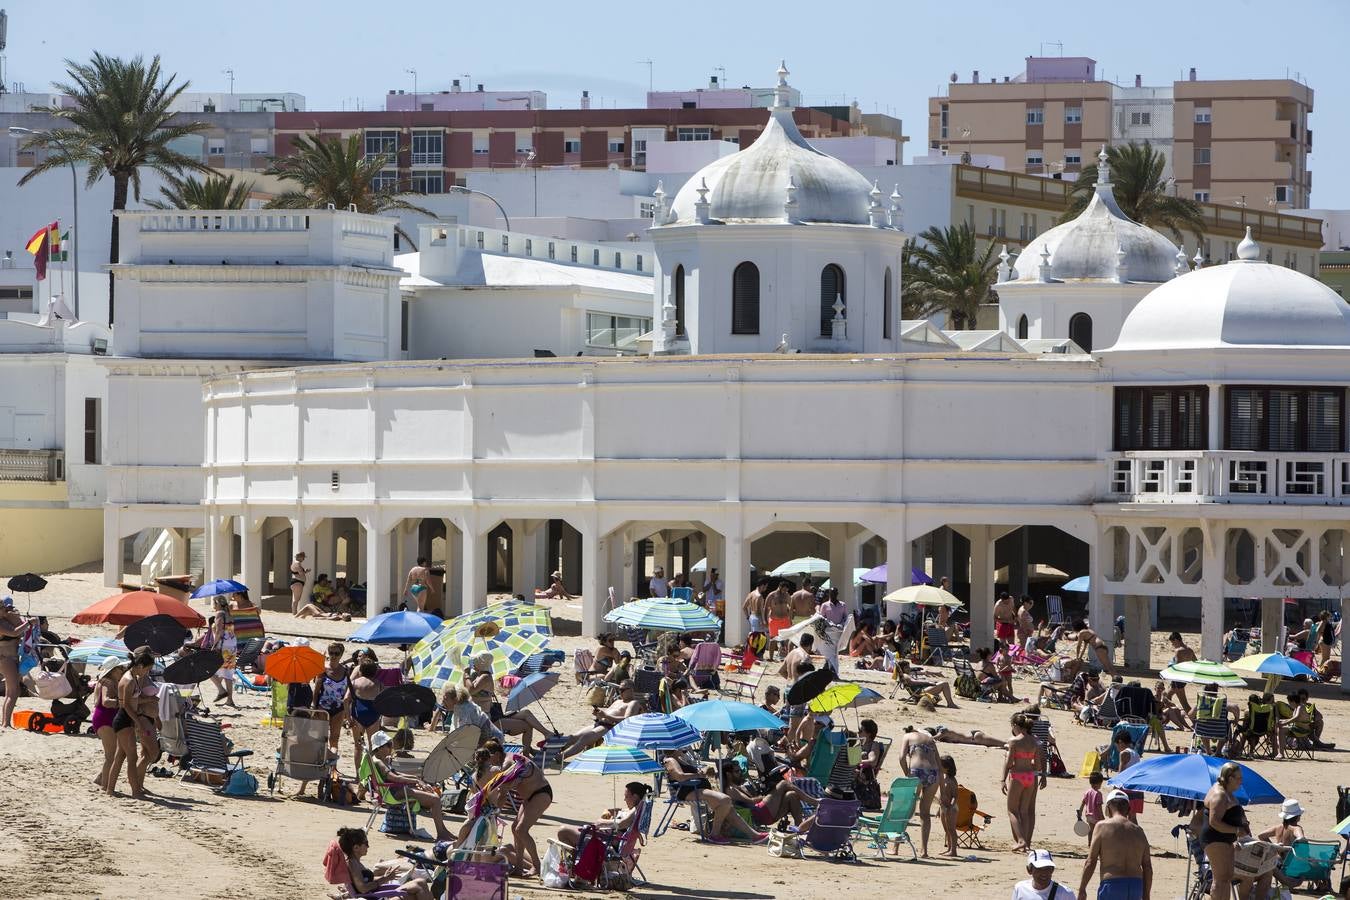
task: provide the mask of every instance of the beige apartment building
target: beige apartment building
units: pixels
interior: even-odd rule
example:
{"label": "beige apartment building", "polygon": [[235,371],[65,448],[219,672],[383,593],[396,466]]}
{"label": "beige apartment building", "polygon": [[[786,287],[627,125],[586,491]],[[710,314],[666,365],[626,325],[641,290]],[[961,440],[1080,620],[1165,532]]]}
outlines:
{"label": "beige apartment building", "polygon": [[931,153],[1001,157],[1008,170],[1072,180],[1102,144],[1149,141],[1168,157],[1167,173],[1177,194],[1206,202],[1250,208],[1307,208],[1312,180],[1307,164],[1313,138],[1306,124],[1313,105],[1313,90],[1293,79],[1201,81],[1191,68],[1188,79],[1165,86],[1145,86],[1137,74],[1131,87],[1098,78],[1096,61],[1086,57],[1028,57],[1022,74],[983,81],[977,69],[967,83],[953,79],[944,96],[929,97],[928,145]]}

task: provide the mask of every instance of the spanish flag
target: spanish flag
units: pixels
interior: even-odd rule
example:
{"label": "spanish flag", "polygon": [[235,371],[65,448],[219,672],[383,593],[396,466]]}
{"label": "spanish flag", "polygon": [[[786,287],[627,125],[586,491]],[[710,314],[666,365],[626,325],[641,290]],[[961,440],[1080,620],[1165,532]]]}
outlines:
{"label": "spanish flag", "polygon": [[27,251],[34,256],[34,262],[36,273],[36,280],[40,281],[46,278],[47,265],[51,254],[53,241],[59,249],[59,223],[55,222],[41,229],[32,236],[26,246]]}

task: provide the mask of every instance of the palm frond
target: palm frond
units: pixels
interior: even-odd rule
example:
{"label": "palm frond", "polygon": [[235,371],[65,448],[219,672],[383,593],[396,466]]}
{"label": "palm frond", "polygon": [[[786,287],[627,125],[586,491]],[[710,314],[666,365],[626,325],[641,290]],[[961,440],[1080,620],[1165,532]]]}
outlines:
{"label": "palm frond", "polygon": [[997,261],[992,243],[980,250],[979,240],[966,222],[956,226],[928,228],[918,236],[918,242],[907,248],[912,270],[903,273],[904,259],[902,254],[902,293],[908,293],[912,298],[907,309],[914,309],[920,316],[941,309],[947,311],[953,322],[967,328],[974,328],[979,307],[994,298],[992,288],[997,278]]}
{"label": "palm frond", "polygon": [[[1169,194],[1167,180],[1163,178],[1166,164],[1165,156],[1146,142],[1139,144],[1133,143],[1108,147],[1107,154],[1113,195],[1120,209],[1132,220],[1155,229],[1169,232],[1175,241],[1181,242],[1184,232],[1190,232],[1198,242],[1203,236],[1206,222],[1200,205],[1194,200]],[[1068,221],[1078,216],[1088,205],[1094,193],[1098,174],[1098,167],[1095,163],[1081,170],[1071,190],[1069,206],[1059,221]]]}

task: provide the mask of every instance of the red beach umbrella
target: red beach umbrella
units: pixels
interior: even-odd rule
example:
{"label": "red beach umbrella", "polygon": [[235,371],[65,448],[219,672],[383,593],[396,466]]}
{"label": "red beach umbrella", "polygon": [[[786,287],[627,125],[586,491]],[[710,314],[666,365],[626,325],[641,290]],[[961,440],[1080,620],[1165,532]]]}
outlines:
{"label": "red beach umbrella", "polygon": [[168,615],[186,627],[192,628],[205,626],[206,620],[188,605],[165,594],[141,590],[108,597],[81,611],[72,618],[72,622],[79,624],[101,624],[128,625],[145,618],[156,615]]}

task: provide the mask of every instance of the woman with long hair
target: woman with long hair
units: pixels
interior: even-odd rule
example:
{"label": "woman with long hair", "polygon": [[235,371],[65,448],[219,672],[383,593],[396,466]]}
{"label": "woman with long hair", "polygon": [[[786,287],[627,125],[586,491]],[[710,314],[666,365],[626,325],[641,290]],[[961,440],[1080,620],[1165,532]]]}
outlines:
{"label": "woman with long hair", "polygon": [[[119,706],[112,723],[118,748],[112,767],[104,779],[103,788],[108,795],[114,796],[122,762],[126,763],[128,781],[133,799],[145,798],[144,780],[151,752],[158,750],[154,716],[145,713],[146,701],[155,704],[154,687],[150,682],[149,674],[155,662],[153,654],[148,648],[139,648],[133,655],[128,668],[119,681],[117,691]],[[137,752],[138,737],[141,746],[139,759]]]}
{"label": "woman with long hair", "polygon": [[1036,802],[1038,790],[1046,785],[1044,752],[1031,733],[1031,724],[1026,714],[1019,712],[1011,717],[1012,737],[1008,742],[1002,780],[1002,789],[1006,796],[1010,827],[1014,841],[1013,851],[1029,851],[1032,847],[1036,818]]}

